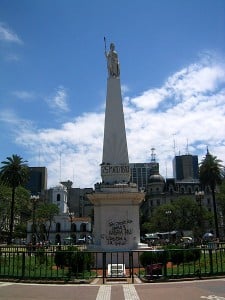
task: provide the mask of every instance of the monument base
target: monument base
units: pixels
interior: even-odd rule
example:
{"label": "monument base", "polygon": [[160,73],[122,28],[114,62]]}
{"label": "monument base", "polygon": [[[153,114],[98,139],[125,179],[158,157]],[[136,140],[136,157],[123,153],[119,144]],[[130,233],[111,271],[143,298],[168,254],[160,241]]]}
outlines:
{"label": "monument base", "polygon": [[145,194],[142,192],[138,192],[135,184],[116,184],[112,185],[102,185],[93,193],[87,196],[94,205],[94,223],[93,242],[96,248],[102,251],[116,251],[120,250],[124,251],[135,250],[139,249],[140,240],[139,217],[139,205],[144,198]]}

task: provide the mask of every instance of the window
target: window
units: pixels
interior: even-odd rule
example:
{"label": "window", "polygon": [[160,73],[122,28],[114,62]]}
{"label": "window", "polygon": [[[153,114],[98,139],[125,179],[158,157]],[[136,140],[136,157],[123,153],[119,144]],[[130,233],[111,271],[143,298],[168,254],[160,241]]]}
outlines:
{"label": "window", "polygon": [[56,223],[56,232],[60,232],[61,230],[61,224],[60,223]]}
{"label": "window", "polygon": [[60,194],[57,194],[57,201],[60,201]]}
{"label": "window", "polygon": [[86,228],[86,224],[84,223],[83,222],[80,226],[80,231],[83,232],[87,231]]}
{"label": "window", "polygon": [[77,224],[73,223],[71,225],[71,230],[72,232],[76,232],[77,231],[76,226],[76,225]]}

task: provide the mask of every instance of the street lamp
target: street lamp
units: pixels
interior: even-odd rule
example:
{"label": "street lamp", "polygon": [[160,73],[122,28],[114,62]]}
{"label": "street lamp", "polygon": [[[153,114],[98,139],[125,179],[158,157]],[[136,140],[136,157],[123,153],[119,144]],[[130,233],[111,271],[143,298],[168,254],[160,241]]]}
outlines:
{"label": "street lamp", "polygon": [[196,202],[198,203],[200,210],[199,223],[200,233],[202,236],[202,201],[204,198],[204,191],[196,191],[195,194]]}
{"label": "street lamp", "polygon": [[168,228],[169,232],[169,236],[168,237],[170,243],[170,229],[171,231],[170,226],[170,216],[172,213],[172,211],[171,210],[167,210],[166,212],[165,210],[165,213],[167,217]]}
{"label": "street lamp", "polygon": [[70,224],[70,244],[72,244],[72,224],[73,222],[74,212],[69,212]]}
{"label": "street lamp", "polygon": [[35,217],[36,203],[38,202],[39,198],[39,196],[37,195],[31,195],[30,199],[31,199],[33,205],[32,210],[33,210],[32,213],[32,245],[34,246],[36,242],[36,235],[35,237],[36,230]]}

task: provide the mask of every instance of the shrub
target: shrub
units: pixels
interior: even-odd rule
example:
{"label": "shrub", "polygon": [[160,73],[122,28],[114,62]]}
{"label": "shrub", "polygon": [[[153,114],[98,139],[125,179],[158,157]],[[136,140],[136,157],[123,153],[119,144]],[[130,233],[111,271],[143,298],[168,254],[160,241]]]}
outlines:
{"label": "shrub", "polygon": [[37,258],[37,262],[38,260],[39,264],[43,264],[46,263],[47,259],[46,252],[45,254],[45,249],[43,248],[38,248],[36,252],[35,251],[35,255]]}
{"label": "shrub", "polygon": [[63,268],[65,267],[69,267],[71,273],[75,274],[77,273],[81,273],[86,270],[90,271],[92,265],[94,261],[92,253],[81,251],[77,248],[75,247],[71,247],[67,250],[60,250],[56,251],[55,256],[55,262],[56,266]]}
{"label": "shrub", "polygon": [[146,267],[148,265],[159,263],[165,264],[168,260],[167,255],[167,251],[161,250],[149,250],[151,251],[146,251],[141,254],[140,257],[140,261],[143,267]]}
{"label": "shrub", "polygon": [[201,250],[199,249],[189,249],[191,248],[185,249],[178,246],[170,245],[165,248],[168,252],[169,261],[170,261],[174,264],[178,265],[182,263],[187,263],[195,261],[200,259],[201,255]]}

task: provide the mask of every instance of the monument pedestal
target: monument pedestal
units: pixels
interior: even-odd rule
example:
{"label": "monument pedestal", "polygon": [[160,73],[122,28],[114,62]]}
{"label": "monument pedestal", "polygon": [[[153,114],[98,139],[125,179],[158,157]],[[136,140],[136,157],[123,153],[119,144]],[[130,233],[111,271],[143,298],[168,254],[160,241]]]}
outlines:
{"label": "monument pedestal", "polygon": [[145,194],[137,191],[136,185],[121,184],[104,187],[104,185],[99,192],[92,193],[87,196],[94,205],[94,225],[93,240],[95,247],[99,250],[103,251],[126,250],[133,250],[138,249],[138,245],[140,244],[139,219],[139,204],[143,199]]}

